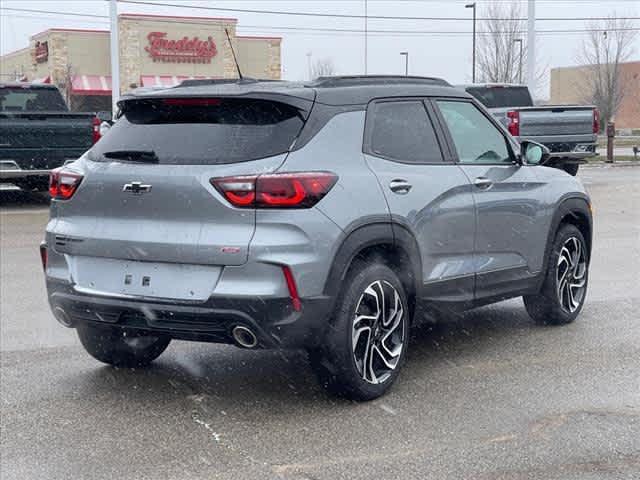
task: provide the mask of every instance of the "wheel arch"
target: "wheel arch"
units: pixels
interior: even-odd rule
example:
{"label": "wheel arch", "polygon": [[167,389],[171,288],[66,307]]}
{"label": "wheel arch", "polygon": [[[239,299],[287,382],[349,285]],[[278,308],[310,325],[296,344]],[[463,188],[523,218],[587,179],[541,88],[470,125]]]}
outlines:
{"label": "wheel arch", "polygon": [[414,237],[406,228],[401,225],[390,222],[380,222],[356,227],[346,236],[334,256],[324,287],[324,294],[330,297],[335,302],[345,279],[354,261],[359,258],[369,260],[380,258],[397,274],[407,292],[412,313],[414,312],[421,284],[422,270],[422,262],[417,243]]}
{"label": "wheel arch", "polygon": [[587,244],[588,258],[590,259],[591,255],[593,232],[593,224],[590,199],[585,195],[572,196],[562,199],[557,206],[553,216],[547,239],[543,266],[540,277],[539,287],[542,287],[542,282],[547,271],[549,259],[554,240],[558,231],[562,225],[567,224],[575,225],[581,232]]}

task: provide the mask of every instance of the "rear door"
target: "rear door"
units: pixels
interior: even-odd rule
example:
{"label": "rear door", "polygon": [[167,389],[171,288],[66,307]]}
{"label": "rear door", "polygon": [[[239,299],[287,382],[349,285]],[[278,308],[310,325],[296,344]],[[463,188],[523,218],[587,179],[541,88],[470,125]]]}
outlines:
{"label": "rear door", "polygon": [[463,301],[473,299],[473,256],[475,216],[469,181],[462,171],[451,159],[438,138],[431,108],[422,98],[412,98],[375,101],[368,106],[364,149],[367,163],[376,175],[383,189],[396,230],[402,224],[415,238],[421,252],[425,298],[449,301]]}
{"label": "rear door", "polygon": [[546,239],[546,223],[541,206],[544,194],[544,186],[535,175],[535,167],[518,165],[511,145],[502,129],[490,119],[489,115],[469,100],[461,99],[440,99],[435,102],[438,107],[450,141],[456,152],[458,162],[472,184],[477,214],[477,227],[475,245],[476,297],[481,298],[511,292],[527,282],[541,267],[541,261]]}
{"label": "rear door", "polygon": [[298,109],[284,103],[263,100],[226,98],[210,99],[185,98],[134,101],[125,104],[122,117],[82,160],[72,166],[85,176],[74,196],[70,201],[55,202],[57,222],[54,229],[63,244],[57,248],[77,257],[118,259],[123,267],[130,260],[138,261],[222,266],[243,264],[247,261],[249,243],[255,229],[255,210],[232,207],[211,184],[210,179],[218,177],[232,177],[273,171],[283,162],[287,151],[304,123]]}

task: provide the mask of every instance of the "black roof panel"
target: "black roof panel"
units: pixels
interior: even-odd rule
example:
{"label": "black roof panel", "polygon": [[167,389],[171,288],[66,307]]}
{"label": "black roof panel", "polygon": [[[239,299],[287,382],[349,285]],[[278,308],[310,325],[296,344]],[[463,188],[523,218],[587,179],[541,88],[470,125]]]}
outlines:
{"label": "black roof panel", "polygon": [[149,98],[223,96],[250,96],[255,93],[261,96],[278,95],[292,96],[307,101],[316,101],[329,105],[363,105],[376,98],[386,97],[435,96],[472,98],[465,92],[452,87],[444,80],[427,77],[373,76],[343,76],[341,77],[324,77],[312,82],[267,81],[248,79],[243,80],[203,81],[188,81],[173,88],[152,89],[144,88],[135,90],[123,96],[123,100],[138,98]]}

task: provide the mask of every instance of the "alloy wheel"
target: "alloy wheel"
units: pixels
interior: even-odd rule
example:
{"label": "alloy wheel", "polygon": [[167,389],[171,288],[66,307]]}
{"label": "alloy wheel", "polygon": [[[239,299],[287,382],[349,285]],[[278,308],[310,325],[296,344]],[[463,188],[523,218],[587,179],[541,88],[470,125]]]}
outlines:
{"label": "alloy wheel", "polygon": [[374,384],[384,383],[391,375],[398,365],[404,345],[406,313],[400,296],[395,288],[387,281],[375,281],[368,286],[360,297],[358,301],[352,326],[352,339],[353,355],[358,372],[365,381]]}
{"label": "alloy wheel", "polygon": [[570,237],[563,245],[559,255],[556,274],[557,282],[557,294],[561,307],[566,311],[573,314],[580,306],[584,298],[586,292],[587,270],[587,265],[585,253],[585,249],[580,240],[576,237]]}

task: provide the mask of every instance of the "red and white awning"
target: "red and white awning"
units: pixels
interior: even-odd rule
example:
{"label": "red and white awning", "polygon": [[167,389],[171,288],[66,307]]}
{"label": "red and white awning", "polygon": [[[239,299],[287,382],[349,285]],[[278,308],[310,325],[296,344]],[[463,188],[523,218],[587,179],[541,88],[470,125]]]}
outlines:
{"label": "red and white awning", "polygon": [[72,88],[71,93],[75,95],[87,95],[110,96],[112,87],[111,76],[91,75],[75,75],[72,81]]}
{"label": "red and white awning", "polygon": [[141,86],[146,87],[161,87],[168,88],[173,87],[180,84],[182,81],[190,79],[214,79],[219,77],[197,76],[181,76],[159,75],[142,75],[141,78]]}
{"label": "red and white awning", "polygon": [[51,83],[51,81],[50,76],[46,76],[48,77],[45,77],[33,79],[31,83],[38,84],[47,84]]}

